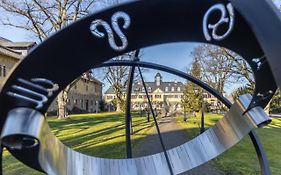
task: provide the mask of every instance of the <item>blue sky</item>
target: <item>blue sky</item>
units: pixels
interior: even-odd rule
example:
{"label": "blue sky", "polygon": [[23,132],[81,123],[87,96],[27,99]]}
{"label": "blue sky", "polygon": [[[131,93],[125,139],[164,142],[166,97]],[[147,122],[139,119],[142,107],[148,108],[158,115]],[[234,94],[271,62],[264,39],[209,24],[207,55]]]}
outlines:
{"label": "blue sky", "polygon": [[[173,43],[171,44],[167,44],[149,47],[150,48],[145,48],[141,50],[141,56],[142,54],[141,60],[144,61],[152,62],[169,66],[178,69],[185,72],[190,65],[192,60],[191,55],[190,55],[193,49],[197,44],[195,43]],[[35,41],[36,39],[32,34],[24,30],[16,28],[4,26],[0,24],[0,36],[8,39],[14,41]],[[153,81],[155,75],[158,71],[149,70],[145,72],[144,76],[146,81]],[[170,74],[160,72],[163,76],[164,81],[174,80],[185,81],[177,77]],[[273,0],[279,8],[281,4],[281,0]],[[229,93],[238,86],[233,86],[230,88],[225,90]]]}

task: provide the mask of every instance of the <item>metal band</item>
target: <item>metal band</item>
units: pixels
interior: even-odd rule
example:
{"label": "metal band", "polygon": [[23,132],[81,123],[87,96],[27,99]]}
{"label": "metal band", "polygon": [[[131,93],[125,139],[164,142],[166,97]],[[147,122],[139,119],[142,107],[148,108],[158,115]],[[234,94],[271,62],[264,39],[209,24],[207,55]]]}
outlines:
{"label": "metal band", "polygon": [[[227,31],[227,35],[223,35],[223,40],[218,41],[215,34],[212,40],[207,42],[202,29],[202,23],[206,15],[206,25],[216,19],[215,15],[206,12],[218,3],[216,0],[194,0],[190,1],[182,0],[141,0],[143,1],[134,0],[128,3],[105,10],[89,16],[66,28],[39,45],[29,54],[13,72],[6,81],[0,93],[0,129],[2,130],[5,124],[18,131],[10,118],[11,112],[17,109],[29,109],[26,114],[13,116],[30,116],[34,111],[38,111],[38,117],[45,113],[50,104],[54,100],[55,96],[77,77],[87,70],[104,62],[113,57],[141,48],[163,43],[191,41],[208,43],[225,47],[242,56],[249,64],[253,71],[256,81],[255,92],[248,112],[254,110],[256,106],[266,107],[276,89],[276,81],[281,88],[280,67],[279,69],[280,41],[281,35],[278,30],[281,23],[281,16],[273,6],[271,0],[257,0],[254,7],[250,1],[238,0],[231,0],[234,12],[229,7],[227,10],[230,17],[235,14],[235,18]],[[88,169],[104,174],[120,174],[123,169],[114,169],[117,171],[106,172],[116,167],[107,162],[117,163],[108,159],[89,158],[89,162],[96,161],[97,164],[88,163],[85,170],[81,171],[83,154],[74,153],[64,146],[60,146],[60,142],[36,125],[43,137],[33,137],[26,135],[17,135],[11,139],[4,137],[3,143],[8,147],[14,147],[9,151],[22,162],[38,170],[47,172],[55,175],[55,171],[64,173],[69,168],[74,171],[67,174],[87,173]],[[34,101],[21,95],[22,91],[15,87],[19,79],[30,80],[44,78],[58,84],[59,90],[48,95],[48,101],[41,106],[35,105]],[[156,170],[159,175],[167,172],[165,166],[161,167],[164,161],[156,155],[128,161],[131,167],[136,165],[145,167],[132,167],[139,174],[153,174]],[[251,131],[250,135],[260,160],[263,174],[270,174],[265,155],[255,133]],[[102,39],[94,34],[101,34],[100,29],[95,31],[95,20],[100,25],[102,21],[109,23],[111,18],[112,27],[113,31],[107,36],[115,35],[113,39],[106,38]],[[30,125],[27,121],[37,123],[28,117],[20,120],[28,129]],[[268,122],[258,117],[249,123],[257,122],[261,125]],[[207,25],[208,32],[217,33],[216,27]],[[224,16],[220,23],[228,21]],[[122,160],[127,167],[127,160]],[[68,164],[62,161],[69,159]],[[142,164],[137,161],[149,162]],[[10,94],[16,90],[17,94]],[[107,25],[106,32],[110,31]],[[244,42],[240,41],[242,35]],[[266,59],[260,59],[256,62],[258,57]],[[101,167],[106,169],[93,169]],[[127,24],[122,26],[122,21]],[[34,135],[38,134],[33,129]],[[126,20],[126,14],[130,17]],[[6,127],[5,133],[9,133]],[[199,164],[197,160],[194,165]],[[67,61],[68,66],[64,67]],[[52,66],[52,71],[48,70]],[[47,160],[43,160],[44,155]],[[163,169],[158,171],[158,167]],[[139,172],[142,168],[144,172]],[[122,19],[117,21],[120,16]],[[258,14],[266,14],[261,16]],[[48,126],[44,123],[44,127]]]}
{"label": "metal band", "polygon": [[[42,169],[47,173],[53,175],[75,175],[79,174],[88,175],[92,174],[103,175],[109,175],[113,174],[118,175],[149,175],[153,174],[158,175],[169,175],[168,167],[165,158],[164,153],[160,153],[144,157],[129,159],[109,159],[86,156],[80,153],[76,152],[62,144],[53,134],[50,130],[48,124],[43,115],[35,110],[27,108],[16,108],[9,112],[6,124],[4,125],[3,132],[1,136],[4,145],[10,149],[21,151],[29,149],[35,149],[38,145],[39,151],[37,155],[37,159]],[[233,105],[228,113],[217,124],[210,128],[202,134],[190,141],[184,144],[167,151],[172,167],[174,173],[179,174],[205,163],[219,155],[236,144],[255,127],[263,123],[270,121],[270,118],[266,115],[261,107],[257,107],[252,109],[243,115],[249,104],[252,98],[249,94],[240,97]],[[23,138],[33,138],[40,143],[31,147],[25,146],[22,138],[20,142],[18,138],[19,134]],[[23,121],[28,119],[28,123]],[[259,120],[254,119],[259,117]]]}

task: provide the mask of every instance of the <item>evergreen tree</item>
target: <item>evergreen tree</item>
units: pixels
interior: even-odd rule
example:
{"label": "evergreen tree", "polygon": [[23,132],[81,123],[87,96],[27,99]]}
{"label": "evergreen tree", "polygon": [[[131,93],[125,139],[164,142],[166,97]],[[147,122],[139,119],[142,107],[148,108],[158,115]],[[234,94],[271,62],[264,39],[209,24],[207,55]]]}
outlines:
{"label": "evergreen tree", "polygon": [[270,103],[270,113],[281,113],[281,94],[280,89],[278,89],[272,99]]}
{"label": "evergreen tree", "polygon": [[[188,81],[189,82],[186,82],[185,88],[183,93],[182,104],[185,113],[197,112],[201,109],[203,100],[203,93],[202,88]],[[189,73],[196,78],[201,79],[201,67],[197,58],[196,57],[192,63],[192,66],[190,71]]]}

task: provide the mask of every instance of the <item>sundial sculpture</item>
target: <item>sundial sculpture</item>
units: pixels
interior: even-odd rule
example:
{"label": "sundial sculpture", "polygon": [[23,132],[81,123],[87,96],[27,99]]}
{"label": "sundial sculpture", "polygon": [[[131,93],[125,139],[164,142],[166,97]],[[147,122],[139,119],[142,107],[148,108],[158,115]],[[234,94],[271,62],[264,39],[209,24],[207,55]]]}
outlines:
{"label": "sundial sculpture", "polygon": [[[67,27],[36,47],[16,68],[6,81],[0,95],[0,114],[1,142],[2,146],[7,148],[16,158],[34,169],[53,175],[88,175],[92,174],[103,175],[158,175],[179,174],[205,163],[219,155],[240,141],[245,135],[249,134],[257,153],[259,160],[262,174],[270,174],[269,166],[263,148],[253,128],[264,126],[270,122],[270,118],[264,113],[263,109],[272,97],[278,85],[281,89],[281,56],[281,16],[270,0],[255,0],[255,2],[243,0],[233,0],[227,1],[219,0],[143,0],[141,1],[133,1],[95,13]],[[136,68],[143,67],[156,69],[172,73],[187,79],[199,85],[218,98],[230,109],[226,115],[212,127],[202,134],[184,144],[169,150],[163,146],[163,152],[148,156],[136,158],[120,159],[107,159],[87,156],[72,150],[64,145],[51,133],[47,122],[43,114],[59,92],[84,72],[94,67],[109,66],[126,65]],[[243,95],[233,104],[209,86],[197,79],[180,71],[161,65],[137,61],[106,61],[119,55],[153,45],[159,44],[186,41],[208,43],[227,48],[242,56],[250,65],[254,73],[256,83],[254,95]]]}

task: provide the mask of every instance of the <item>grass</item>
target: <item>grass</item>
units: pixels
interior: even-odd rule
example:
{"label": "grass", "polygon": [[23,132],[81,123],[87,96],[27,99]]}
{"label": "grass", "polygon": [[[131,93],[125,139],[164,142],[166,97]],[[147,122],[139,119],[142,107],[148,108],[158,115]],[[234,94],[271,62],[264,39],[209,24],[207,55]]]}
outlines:
{"label": "grass", "polygon": [[[54,117],[48,117],[48,121],[53,133],[65,144],[75,150],[82,153],[87,155],[108,158],[125,158],[126,152],[125,141],[124,118],[124,114],[120,113],[100,113],[98,114],[93,114],[73,115],[68,119],[63,119],[59,120]],[[29,168],[18,161],[9,154],[8,151],[4,151],[3,158],[3,169],[5,175],[41,175],[43,174]],[[137,144],[139,139],[143,138],[148,134],[147,132],[151,127],[153,125],[152,122],[147,122],[145,117],[140,117],[137,113],[133,113],[133,123],[134,133],[132,137],[132,142],[133,146]]]}
{"label": "grass", "polygon": [[[118,113],[100,113],[98,114],[94,114],[72,115],[71,118],[59,120],[53,117],[48,117],[48,121],[52,130],[57,137],[64,143],[75,150],[88,155],[100,157],[113,158],[124,158],[126,153],[125,149],[124,122],[124,114]],[[259,164],[252,144],[249,137],[247,135],[241,142],[212,161],[218,168],[230,174],[243,174],[248,175],[260,174]],[[280,166],[281,168],[281,140],[280,136],[281,130],[281,119],[273,119],[272,123],[266,127],[261,129],[257,129],[257,132],[267,154],[267,157],[270,163],[272,174],[277,175],[281,175]],[[3,162],[4,175],[10,175],[44,175],[30,168],[29,168],[18,161],[6,151],[4,151]],[[140,139],[143,138],[149,134],[148,130],[152,127],[152,122],[146,122],[146,117],[141,117],[134,112],[133,117],[134,136],[132,136],[133,146],[138,144]],[[189,117],[187,122],[183,122],[182,118],[178,117],[177,121],[186,131],[190,138],[197,136],[199,132],[200,117]],[[207,128],[214,125],[222,116],[215,114],[205,114],[205,127]]]}
{"label": "grass", "polygon": [[[257,157],[252,143],[249,136],[246,136],[243,140],[232,148],[227,151],[213,161],[214,164],[220,169],[229,174],[238,175],[236,174],[247,175],[253,175],[260,174],[260,169]],[[257,132],[260,139],[266,152],[269,161],[272,174],[277,175],[281,175],[281,169],[280,171],[281,163],[281,139],[280,135],[281,131],[281,119],[274,118],[270,124],[264,128],[257,129]],[[184,122],[182,117],[178,117],[177,121],[182,127],[186,129],[188,136],[192,138],[199,134],[199,129],[200,117],[193,117],[188,119],[187,122]],[[215,124],[222,116],[215,114],[205,114],[205,127],[207,128]]]}

